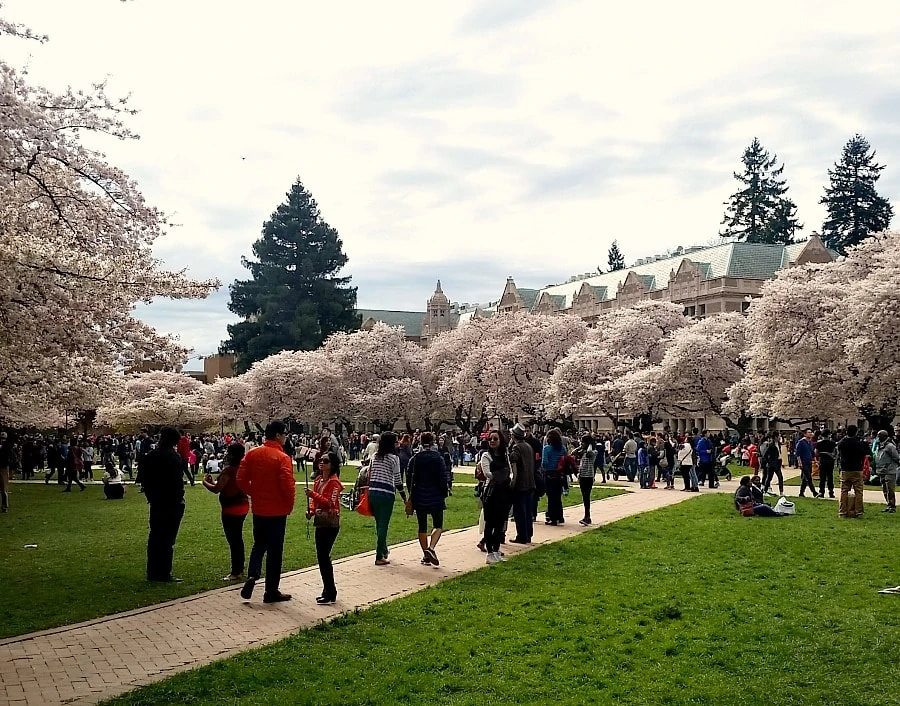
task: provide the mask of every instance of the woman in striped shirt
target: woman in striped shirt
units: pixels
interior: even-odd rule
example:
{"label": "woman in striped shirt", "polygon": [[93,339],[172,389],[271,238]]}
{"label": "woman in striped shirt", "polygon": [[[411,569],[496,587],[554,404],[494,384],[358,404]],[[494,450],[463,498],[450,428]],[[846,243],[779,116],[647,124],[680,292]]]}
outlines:
{"label": "woman in striped shirt", "polygon": [[377,451],[370,461],[368,488],[370,506],[376,523],[376,554],[375,565],[380,566],[389,565],[387,538],[388,529],[395,502],[395,494],[398,490],[402,499],[406,501],[401,474],[399,457],[396,450],[397,436],[392,432],[384,432],[379,438]]}

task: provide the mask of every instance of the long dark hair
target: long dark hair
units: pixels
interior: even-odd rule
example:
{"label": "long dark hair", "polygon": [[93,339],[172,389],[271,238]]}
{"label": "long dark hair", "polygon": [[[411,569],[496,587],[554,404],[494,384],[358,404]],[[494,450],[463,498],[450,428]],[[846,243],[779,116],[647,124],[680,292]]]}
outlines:
{"label": "long dark hair", "polygon": [[245,447],[239,443],[232,443],[227,448],[225,454],[225,458],[230,461],[231,465],[238,466],[242,460],[245,454]]}
{"label": "long dark hair", "polygon": [[328,477],[334,476],[339,477],[341,468],[341,460],[339,455],[335,452],[329,452],[327,455],[329,459],[330,463],[330,474]]}
{"label": "long dark hair", "polygon": [[558,451],[562,449],[563,446],[561,434],[559,430],[555,428],[549,430],[546,436],[546,443],[551,446],[554,450]]}
{"label": "long dark hair", "polygon": [[396,452],[397,437],[394,432],[383,432],[379,439],[376,456],[383,457]]}
{"label": "long dark hair", "polygon": [[503,457],[506,453],[508,445],[508,441],[504,433],[499,430],[491,430],[488,434],[488,441],[493,434],[497,434],[499,439],[499,443],[496,451],[489,447],[490,452],[493,456],[493,453]]}

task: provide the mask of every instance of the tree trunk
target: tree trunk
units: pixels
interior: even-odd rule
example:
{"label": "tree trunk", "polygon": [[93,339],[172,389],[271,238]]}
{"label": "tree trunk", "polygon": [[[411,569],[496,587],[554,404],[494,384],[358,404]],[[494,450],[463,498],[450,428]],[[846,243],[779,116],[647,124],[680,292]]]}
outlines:
{"label": "tree trunk", "polygon": [[894,411],[886,409],[875,410],[874,408],[868,407],[859,410],[867,422],[874,433],[883,430],[890,430],[896,415]]}

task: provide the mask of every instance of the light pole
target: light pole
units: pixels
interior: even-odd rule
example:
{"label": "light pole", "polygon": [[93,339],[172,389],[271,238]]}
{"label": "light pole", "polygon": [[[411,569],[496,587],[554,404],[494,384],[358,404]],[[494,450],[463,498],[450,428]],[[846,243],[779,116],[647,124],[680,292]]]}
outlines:
{"label": "light pole", "polygon": [[614,403],[615,412],[616,430],[617,434],[619,430],[619,415],[620,403],[617,399]]}

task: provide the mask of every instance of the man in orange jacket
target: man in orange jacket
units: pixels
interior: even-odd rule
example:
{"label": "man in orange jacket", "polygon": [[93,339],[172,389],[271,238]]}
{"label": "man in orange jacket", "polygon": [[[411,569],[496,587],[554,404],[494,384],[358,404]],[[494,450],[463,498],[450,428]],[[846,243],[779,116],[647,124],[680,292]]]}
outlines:
{"label": "man in orange jacket", "polygon": [[280,592],[279,588],[287,517],[293,510],[295,498],[295,487],[293,473],[293,460],[282,450],[286,435],[286,425],[280,421],[272,421],[266,427],[264,444],[247,452],[240,464],[236,478],[238,488],[250,497],[253,517],[253,543],[248,566],[248,578],[241,591],[241,597],[247,601],[251,598],[256,582],[261,576],[263,554],[266,554],[266,574],[264,603],[273,603],[291,600],[291,595]]}

